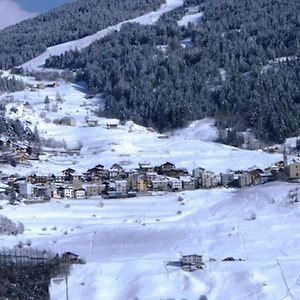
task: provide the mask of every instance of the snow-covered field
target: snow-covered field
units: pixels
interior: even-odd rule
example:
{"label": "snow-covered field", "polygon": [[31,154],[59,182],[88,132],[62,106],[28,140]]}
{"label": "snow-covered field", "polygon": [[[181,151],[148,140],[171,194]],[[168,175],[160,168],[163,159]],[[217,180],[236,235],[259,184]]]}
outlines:
{"label": "snow-covered field", "polygon": [[46,51],[37,57],[27,62],[22,65],[23,68],[29,70],[36,69],[44,65],[47,58],[51,56],[60,55],[70,50],[74,50],[76,49],[80,50],[88,46],[92,43],[112,33],[117,30],[119,31],[124,23],[138,23],[144,25],[150,25],[154,23],[158,20],[160,16],[183,5],[183,0],[166,0],[166,3],[161,6],[159,10],[152,12],[146,14],[130,20],[125,21],[120,23],[106,28],[92,35],[76,40],[68,42],[48,48]]}
{"label": "snow-covered field", "polygon": [[[21,240],[31,240],[33,246],[49,249],[56,252],[72,251],[86,258],[87,264],[74,266],[69,277],[69,299],[117,300],[128,299],[181,299],[198,300],[202,294],[211,299],[223,300],[244,299],[299,299],[300,291],[300,263],[299,254],[300,240],[298,224],[299,220],[299,203],[290,203],[287,195],[290,190],[296,188],[295,184],[274,183],[262,186],[238,190],[223,189],[205,190],[126,200],[104,200],[98,199],[54,202],[29,206],[5,206],[1,213],[14,220],[24,222],[26,229],[23,236],[0,238],[0,246],[14,246]],[[184,272],[178,268],[167,266],[165,262],[178,260],[182,254],[203,254],[207,269],[190,273]],[[53,283],[50,289],[52,299],[65,299],[65,283]],[[223,262],[224,258],[231,256],[245,261]],[[179,205],[178,196],[183,197],[185,205]],[[217,261],[208,261],[212,257]],[[177,211],[183,211],[180,216]]]}

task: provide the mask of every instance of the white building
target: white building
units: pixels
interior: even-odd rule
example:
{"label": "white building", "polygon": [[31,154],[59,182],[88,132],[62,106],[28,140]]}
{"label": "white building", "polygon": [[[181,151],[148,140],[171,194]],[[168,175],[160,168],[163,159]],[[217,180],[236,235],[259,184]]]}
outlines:
{"label": "white building", "polygon": [[85,189],[81,188],[80,189],[76,189],[74,192],[74,195],[76,199],[83,199],[87,196],[86,195]]}
{"label": "white building", "polygon": [[31,183],[25,182],[20,182],[19,185],[19,193],[22,197],[27,198],[31,198],[33,194],[33,185]]}
{"label": "white building", "polygon": [[74,198],[74,188],[70,186],[71,187],[68,187],[64,188],[64,198]]}
{"label": "white building", "polygon": [[212,188],[214,185],[214,173],[209,171],[206,171],[202,173],[201,178],[201,186],[204,188]]}
{"label": "white building", "polygon": [[182,190],[182,181],[176,178],[170,178],[169,180],[169,184],[171,188],[173,191],[177,191]]}
{"label": "white building", "polygon": [[115,183],[115,188],[116,192],[123,193],[125,194],[127,189],[127,181],[125,180],[116,180]]}

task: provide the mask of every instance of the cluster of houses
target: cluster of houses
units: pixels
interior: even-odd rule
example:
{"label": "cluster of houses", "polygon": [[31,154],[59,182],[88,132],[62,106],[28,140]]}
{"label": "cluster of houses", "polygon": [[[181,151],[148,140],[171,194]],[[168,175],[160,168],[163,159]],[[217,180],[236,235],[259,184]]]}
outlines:
{"label": "cluster of houses", "polygon": [[3,164],[9,164],[13,166],[17,164],[26,164],[31,160],[39,160],[39,154],[40,148],[29,145],[30,144],[26,145],[18,143],[6,138],[0,138],[0,165]]}
{"label": "cluster of houses", "polygon": [[20,197],[32,200],[63,199],[61,198],[82,199],[97,196],[102,196],[108,198],[119,198],[134,197],[138,195],[143,195],[152,194],[152,192],[173,192],[186,190],[205,189],[221,187],[232,187],[241,188],[253,185],[263,184],[270,181],[280,180],[284,180],[288,178],[300,178],[300,162],[294,162],[288,165],[286,161],[281,161],[263,170],[257,167],[244,171],[229,171],[219,174],[215,174],[212,172],[200,167],[194,169],[191,174],[184,168],[177,168],[172,162],[167,162],[159,166],[153,166],[149,163],[139,164],[137,169],[125,170],[120,164],[114,164],[110,169],[106,169],[103,165],[97,165],[82,174],[76,174],[76,170],[69,168],[65,170],[59,175],[40,176],[35,174],[25,177],[10,176],[2,177],[2,183],[8,186],[11,191],[15,191]]}

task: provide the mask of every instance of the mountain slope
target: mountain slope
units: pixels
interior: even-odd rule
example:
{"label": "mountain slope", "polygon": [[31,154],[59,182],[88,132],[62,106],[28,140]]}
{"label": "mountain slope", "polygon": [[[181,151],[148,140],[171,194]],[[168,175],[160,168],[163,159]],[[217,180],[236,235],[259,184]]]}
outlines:
{"label": "mountain slope", "polygon": [[139,16],[149,11],[157,9],[165,0],[138,0],[140,1],[124,0],[120,1],[116,0],[79,0],[74,3],[67,4],[58,8],[54,9],[48,13],[40,15],[32,19],[24,21],[16,25],[12,26],[0,31],[0,69],[6,69],[23,63],[35,57],[45,51],[48,47],[79,38],[92,34],[111,25],[113,25],[125,20]]}
{"label": "mountain slope", "polygon": [[[93,44],[80,52],[75,50],[58,57],[51,57],[47,62],[47,67],[78,69],[78,80],[86,81],[92,93],[104,92],[107,99],[104,115],[133,120],[145,126],[152,126],[161,130],[185,126],[188,121],[214,116],[221,128],[234,128],[232,136],[238,141],[237,131],[244,131],[251,128],[258,137],[266,141],[282,142],[285,137],[297,135],[300,131],[300,89],[299,84],[300,70],[300,6],[298,1],[260,0],[237,1],[187,0],[184,7],[165,15],[153,26],[125,25],[119,32]],[[178,26],[178,22],[186,13],[190,5],[199,4],[198,10],[204,13],[198,25]],[[188,47],[184,44],[186,40],[190,40]]]}
{"label": "mountain slope", "polygon": [[160,16],[179,7],[183,4],[183,0],[166,0],[165,4],[155,11],[144,14],[135,18],[131,19],[109,26],[104,29],[99,31],[92,35],[89,35],[80,39],[69,41],[65,43],[50,47],[46,48],[48,49],[40,55],[21,65],[25,70],[32,70],[44,65],[46,61],[50,56],[60,55],[70,50],[79,50],[83,49],[87,47],[92,43],[98,40],[103,38],[109,34],[110,34],[121,29],[122,25],[128,23],[136,23],[145,25],[149,24],[150,25],[159,19]]}

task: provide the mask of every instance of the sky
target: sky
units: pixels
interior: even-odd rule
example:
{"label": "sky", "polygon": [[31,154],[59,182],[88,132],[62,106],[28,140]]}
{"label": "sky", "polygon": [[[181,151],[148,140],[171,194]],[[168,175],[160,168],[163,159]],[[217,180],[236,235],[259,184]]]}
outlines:
{"label": "sky", "polygon": [[48,11],[49,10],[60,5],[73,1],[74,0],[0,0],[0,30],[10,25],[12,25],[21,21],[35,16],[36,14]]}

